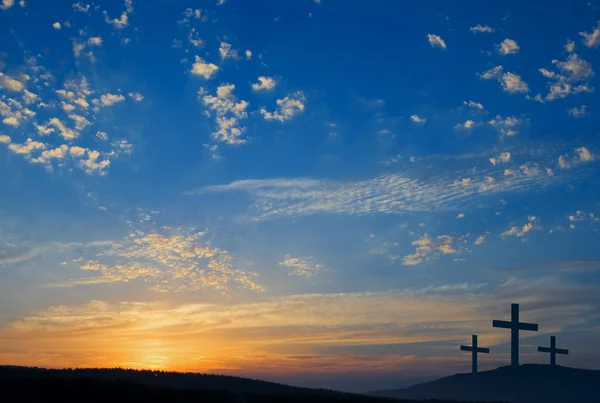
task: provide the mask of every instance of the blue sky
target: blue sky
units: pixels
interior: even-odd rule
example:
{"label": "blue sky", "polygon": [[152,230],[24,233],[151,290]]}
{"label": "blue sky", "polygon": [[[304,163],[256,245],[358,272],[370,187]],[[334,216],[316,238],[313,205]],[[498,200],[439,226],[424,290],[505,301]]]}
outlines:
{"label": "blue sky", "polygon": [[508,363],[508,337],[488,322],[508,316],[510,302],[521,302],[523,319],[540,322],[540,332],[522,343],[522,362],[546,362],[534,349],[553,334],[573,352],[562,363],[591,368],[600,353],[592,341],[600,332],[598,167],[598,103],[595,91],[600,42],[600,6],[593,2],[471,2],[343,2],[334,0],[169,2],[161,1],[54,2],[3,0],[0,10],[0,281],[0,357],[4,363],[51,366],[125,366],[232,373],[303,384],[363,390],[468,370],[470,360],[455,347],[474,334],[495,353],[479,361],[483,369]]}

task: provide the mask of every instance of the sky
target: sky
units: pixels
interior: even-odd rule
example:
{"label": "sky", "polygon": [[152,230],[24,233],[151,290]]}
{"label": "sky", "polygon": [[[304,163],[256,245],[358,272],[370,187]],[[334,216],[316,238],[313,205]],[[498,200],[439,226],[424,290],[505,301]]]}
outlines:
{"label": "sky", "polygon": [[593,369],[600,358],[600,294],[599,205],[600,102],[595,93],[600,55],[600,4],[596,1],[421,1],[261,0],[56,2],[2,0],[0,11],[0,363],[52,367],[124,367],[220,373],[353,391],[399,387],[420,380],[470,371],[470,355],[458,349],[475,335],[493,353],[479,358],[481,370],[509,364],[509,331],[491,328],[492,319],[509,320],[511,303],[521,303],[521,320],[539,324],[539,332],[521,333],[521,363],[548,363],[549,357],[536,351],[556,334],[558,347],[571,350],[558,364]]}

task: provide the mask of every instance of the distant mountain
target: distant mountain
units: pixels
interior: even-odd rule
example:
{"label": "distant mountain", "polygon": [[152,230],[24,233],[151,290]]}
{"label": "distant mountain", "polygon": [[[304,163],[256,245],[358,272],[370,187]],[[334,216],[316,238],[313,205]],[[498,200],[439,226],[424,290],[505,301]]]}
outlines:
{"label": "distant mountain", "polygon": [[141,371],[114,369],[49,370],[37,368],[16,367],[0,366],[0,402],[5,403],[36,403],[40,402],[73,403],[139,402],[198,403],[273,403],[277,402],[294,403],[306,402],[315,403],[387,403],[389,399],[317,389],[308,389],[249,379],[226,376],[183,373],[171,373],[155,371]]}
{"label": "distant mountain", "polygon": [[527,364],[518,368],[506,367],[501,367],[495,370],[476,373],[460,374],[417,385],[404,389],[372,392],[367,395],[373,396],[410,399],[450,399],[466,401],[501,401],[513,403],[600,402],[600,371],[586,370],[559,366],[553,367],[546,365]]}

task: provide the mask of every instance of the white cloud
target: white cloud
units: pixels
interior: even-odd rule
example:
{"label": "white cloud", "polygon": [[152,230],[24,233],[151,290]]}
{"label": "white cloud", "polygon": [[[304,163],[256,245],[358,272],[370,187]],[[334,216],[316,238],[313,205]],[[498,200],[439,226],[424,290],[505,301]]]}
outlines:
{"label": "white cloud", "polygon": [[479,24],[473,27],[470,27],[470,31],[474,33],[491,33],[495,32],[495,29],[487,25],[483,25]]}
{"label": "white cloud", "polygon": [[11,116],[3,119],[3,123],[10,126],[17,128],[19,126],[19,122],[16,117],[12,116]]}
{"label": "white cloud", "polygon": [[290,274],[291,275],[309,278],[314,276],[323,269],[323,265],[316,263],[314,258],[295,258],[286,254],[283,261],[278,264],[284,266],[294,269]]}
{"label": "white cloud", "polygon": [[122,29],[128,26],[129,22],[128,20],[128,16],[126,12],[123,12],[119,18],[110,19],[107,12],[105,11],[104,10],[105,22],[107,23],[118,29]]}
{"label": "white cloud", "polygon": [[271,77],[259,76],[258,79],[259,83],[255,83],[251,86],[253,91],[270,90],[276,87],[276,81],[272,78]]}
{"label": "white cloud", "polygon": [[464,105],[466,105],[471,108],[479,110],[483,110],[484,108],[484,106],[480,103],[475,102],[471,100],[467,101],[464,101]]}
{"label": "white cloud", "polygon": [[414,114],[410,116],[411,121],[412,121],[419,124],[423,124],[426,123],[426,119],[424,118],[422,118],[415,114]]}
{"label": "white cloud", "polygon": [[85,154],[87,150],[86,149],[79,146],[72,146],[69,150],[69,154],[75,157],[81,157]]}
{"label": "white cloud", "polygon": [[574,52],[575,48],[575,42],[570,40],[568,40],[564,46],[565,51],[570,53]]}
{"label": "white cloud", "polygon": [[529,88],[528,84],[524,82],[520,76],[511,72],[507,72],[500,78],[500,82],[502,87],[505,92],[512,93],[524,93],[529,92]]}
{"label": "white cloud", "polygon": [[480,245],[484,243],[486,238],[486,235],[481,235],[474,241],[474,245]]}
{"label": "white cloud", "polygon": [[59,30],[61,29],[61,25],[60,22],[54,22],[52,25],[54,29]]}
{"label": "white cloud", "polygon": [[100,101],[103,106],[111,106],[117,103],[121,102],[125,100],[124,96],[120,94],[114,94],[109,93],[105,94],[100,97]]}
{"label": "white cloud", "polygon": [[538,230],[542,228],[538,225],[539,221],[538,217],[532,216],[528,216],[528,222],[524,225],[522,227],[514,226],[509,229],[501,234],[501,237],[513,236],[520,237],[524,237],[530,232],[534,230]]}
{"label": "white cloud", "polygon": [[502,116],[498,115],[496,117],[488,121],[488,123],[496,128],[502,135],[511,136],[518,134],[517,128],[525,123],[523,120],[515,116],[503,118]]}
{"label": "white cloud", "polygon": [[85,117],[78,115],[74,114],[70,114],[67,116],[75,122],[75,128],[78,130],[82,130],[86,127],[92,124],[90,123],[92,122],[88,121]]}
{"label": "white cloud", "polygon": [[497,79],[502,76],[503,71],[503,67],[504,66],[500,65],[483,72],[485,73],[480,73],[479,76],[480,78],[486,80],[493,79]]}
{"label": "white cloud", "polygon": [[245,52],[246,60],[251,60],[252,58],[252,51],[250,50],[246,50]]}
{"label": "white cloud", "polygon": [[600,22],[598,22],[598,24],[596,28],[590,33],[586,32],[580,32],[580,34],[583,38],[583,42],[586,46],[590,48],[593,47],[597,47],[600,43]]}
{"label": "white cloud", "polygon": [[42,150],[46,148],[45,144],[40,142],[34,141],[29,137],[26,142],[26,143],[22,144],[14,143],[10,143],[8,147],[10,150],[17,154],[24,155],[26,159],[29,159],[32,152]]}
{"label": "white cloud", "polygon": [[495,167],[495,165],[509,162],[511,158],[511,156],[510,152],[503,152],[498,155],[498,156],[490,158],[489,160]]}
{"label": "white cloud", "polygon": [[426,234],[423,237],[411,243],[416,249],[415,253],[408,255],[403,258],[403,265],[416,265],[437,259],[442,254],[452,254],[457,252],[452,245],[454,241],[453,237],[446,235],[438,236],[437,238],[433,238]]}
{"label": "white cloud", "polygon": [[102,37],[90,37],[88,40],[88,44],[92,46],[101,46],[103,42],[101,38]]}
{"label": "white cloud", "polygon": [[445,42],[440,36],[432,34],[428,34],[427,36],[429,44],[433,47],[438,47],[444,49],[448,48],[447,47]]}
{"label": "white cloud", "polygon": [[536,95],[533,99],[539,102],[543,102],[561,99],[573,94],[584,93],[590,93],[594,91],[594,88],[588,86],[589,81],[593,78],[595,74],[590,63],[583,59],[578,55],[572,52],[565,61],[553,60],[552,63],[558,68],[559,73],[543,68],[539,68],[540,74],[552,81],[548,82],[549,92],[544,98],[541,94]]}
{"label": "white cloud", "polygon": [[592,161],[594,160],[594,156],[588,149],[584,147],[581,147],[576,149],[576,153],[578,154],[579,160],[579,161],[584,162]]}
{"label": "white cloud", "polygon": [[226,3],[227,0],[217,0],[217,5],[220,6]]}
{"label": "white cloud", "polygon": [[463,213],[459,213],[456,218],[459,219],[461,219],[465,217],[465,214]]}
{"label": "white cloud", "polygon": [[500,44],[496,45],[497,52],[503,55],[516,54],[520,49],[520,48],[516,41],[507,38],[502,42]]}
{"label": "white cloud", "polygon": [[246,128],[239,125],[239,120],[247,118],[247,111],[248,103],[244,100],[237,102],[233,92],[236,86],[232,84],[223,84],[217,88],[216,96],[210,95],[200,95],[202,101],[207,108],[216,112],[217,116],[215,120],[217,125],[217,130],[211,134],[215,140],[231,144],[242,144],[247,141],[241,138]]}
{"label": "white cloud", "polygon": [[40,135],[44,136],[45,135],[49,135],[49,134],[54,132],[54,130],[53,128],[42,125],[38,125],[34,123],[34,126]]}
{"label": "white cloud", "polygon": [[218,66],[212,63],[207,63],[203,61],[203,59],[198,56],[195,56],[195,62],[192,67],[191,72],[193,74],[202,76],[206,79],[210,79],[220,68]]}
{"label": "white cloud", "polygon": [[585,116],[589,116],[588,106],[587,105],[582,105],[580,108],[574,107],[567,110],[570,117],[576,118],[580,118]]}
{"label": "white cloud", "polygon": [[232,45],[226,42],[221,42],[219,49],[220,56],[222,60],[228,59],[240,60],[239,51],[236,49],[232,49]]}
{"label": "white cloud", "polygon": [[38,98],[37,94],[31,92],[25,89],[22,97],[24,102],[29,105],[30,104],[34,103]]}
{"label": "white cloud", "polygon": [[96,137],[103,141],[106,141],[108,138],[108,136],[106,132],[98,131],[97,130]]}
{"label": "white cloud", "polygon": [[5,10],[11,8],[14,4],[14,0],[2,0],[2,4],[0,5],[0,9],[4,9]]}
{"label": "white cloud", "polygon": [[63,138],[67,140],[71,140],[77,138],[79,134],[73,130],[69,128],[62,122],[57,118],[55,117],[53,118],[52,118],[48,121],[48,125],[52,126],[59,130],[60,134]]}
{"label": "white cloud", "polygon": [[503,66],[499,65],[484,72],[477,75],[482,79],[487,80],[496,79],[500,83],[502,88],[505,92],[512,93],[525,93],[529,91],[529,87],[527,83],[524,82],[520,76],[514,73],[510,72],[504,72]]}
{"label": "white cloud", "polygon": [[92,175],[93,174],[103,175],[106,173],[105,169],[107,169],[111,162],[107,159],[101,161],[97,161],[101,154],[98,151],[88,150],[88,159],[81,159],[79,163],[81,168],[88,174]]}
{"label": "white cloud", "polygon": [[9,91],[18,92],[22,91],[25,87],[23,83],[20,81],[14,78],[4,74],[0,71],[0,88],[3,88],[9,90]]}
{"label": "white cloud", "polygon": [[472,120],[466,120],[465,122],[461,124],[457,124],[455,127],[455,129],[460,130],[469,130],[476,126],[476,123]]}
{"label": "white cloud", "polygon": [[90,9],[90,5],[89,4],[85,4],[85,5],[80,2],[72,4],[72,7],[74,11],[85,13],[88,13]]}
{"label": "white cloud", "polygon": [[142,94],[134,92],[130,92],[129,91],[128,96],[133,99],[137,102],[141,101],[145,98],[144,97]]}
{"label": "white cloud", "polygon": [[305,107],[304,103],[306,99],[302,91],[298,91],[276,101],[277,109],[273,112],[268,112],[264,107],[260,109],[260,112],[263,116],[265,120],[275,120],[283,122],[291,119],[304,111]]}
{"label": "white cloud", "polygon": [[9,144],[11,142],[11,138],[8,135],[0,134],[0,144]]}
{"label": "white cloud", "polygon": [[134,8],[132,2],[132,0],[125,0],[126,12],[128,13],[132,13],[134,12]]}

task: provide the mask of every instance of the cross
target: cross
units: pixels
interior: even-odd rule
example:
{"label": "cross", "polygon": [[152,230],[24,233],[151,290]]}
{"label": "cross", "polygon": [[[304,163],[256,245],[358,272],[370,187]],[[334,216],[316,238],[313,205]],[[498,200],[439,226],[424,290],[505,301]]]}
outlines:
{"label": "cross", "polygon": [[467,346],[461,345],[460,348],[461,351],[468,351],[472,352],[472,373],[477,373],[477,353],[487,353],[491,351],[487,348],[478,347],[478,343],[477,341],[478,335],[472,335],[472,346]]}
{"label": "cross", "polygon": [[511,364],[514,368],[519,366],[519,330],[534,331],[538,331],[538,324],[524,323],[519,322],[519,304],[511,304],[511,321],[507,321],[493,320],[493,327],[511,329]]}
{"label": "cross", "polygon": [[556,346],[556,338],[555,336],[551,336],[551,346],[550,348],[546,347],[538,347],[538,351],[541,352],[546,352],[551,354],[551,366],[555,366],[556,364],[556,354],[561,354],[568,355],[569,351],[566,349],[557,349]]}

